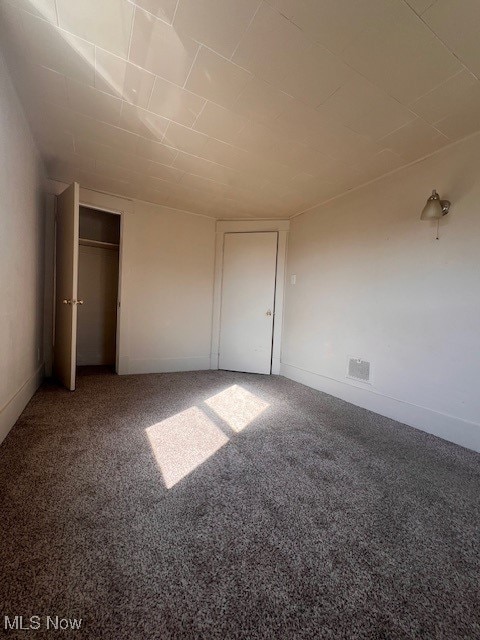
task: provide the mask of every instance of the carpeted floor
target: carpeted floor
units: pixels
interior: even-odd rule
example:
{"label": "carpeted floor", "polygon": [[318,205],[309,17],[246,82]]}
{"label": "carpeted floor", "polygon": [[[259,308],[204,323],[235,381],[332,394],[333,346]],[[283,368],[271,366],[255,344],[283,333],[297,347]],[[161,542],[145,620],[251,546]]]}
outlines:
{"label": "carpeted floor", "polygon": [[[40,615],[41,631],[6,631],[7,638],[62,637],[117,640],[182,639],[388,639],[413,638],[473,640],[480,637],[479,455],[279,377],[211,371],[122,377],[91,372],[78,378],[78,390],[73,394],[47,383],[38,391],[0,449],[0,629],[4,627],[4,617]],[[46,631],[47,615],[83,619],[80,631]]]}

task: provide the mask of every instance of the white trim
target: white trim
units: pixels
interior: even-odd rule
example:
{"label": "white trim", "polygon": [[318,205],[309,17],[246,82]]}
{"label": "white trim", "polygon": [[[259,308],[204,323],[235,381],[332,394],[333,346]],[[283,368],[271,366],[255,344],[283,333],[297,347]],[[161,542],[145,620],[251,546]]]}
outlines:
{"label": "white trim", "polygon": [[124,319],[122,309],[122,283],[123,279],[122,276],[123,272],[124,240],[124,214],[120,212],[119,238],[118,261],[118,272],[117,295],[117,311],[116,334],[115,373],[120,374],[121,343],[121,324]]}
{"label": "white trim", "polygon": [[210,369],[218,369],[220,328],[221,298],[221,293],[223,266],[224,233],[259,232],[278,232],[277,266],[276,279],[275,312],[273,335],[272,360],[272,374],[280,374],[280,360],[283,317],[287,239],[290,222],[286,220],[241,220],[235,221],[230,220],[226,221],[217,221],[216,226],[215,259],[212,329],[212,345],[210,359]]}
{"label": "white trim", "polygon": [[355,386],[345,381],[340,381],[317,374],[282,362],[280,369],[280,374],[288,378],[361,407],[462,446],[480,452],[480,424],[472,422],[378,393],[370,388]]}
{"label": "white trim", "polygon": [[122,371],[122,373],[137,374],[156,373],[205,370],[210,369],[210,356],[193,356],[195,357],[173,358],[141,359],[129,359],[128,363],[124,363],[124,367],[128,368],[128,371]]}
{"label": "white trim", "polygon": [[246,220],[218,220],[217,222],[216,231],[224,233],[231,232],[244,232],[267,231],[288,231],[290,227],[290,219],[275,219],[269,220],[265,219],[257,220]]}
{"label": "white trim", "polygon": [[275,309],[272,353],[272,374],[280,374],[281,357],[282,337],[284,310],[285,288],[286,266],[287,242],[288,227],[278,232],[277,265],[275,299]]}
{"label": "white trim", "polygon": [[33,374],[4,406],[0,410],[0,444],[15,424],[28,403],[42,382],[44,377],[44,364],[43,362]]}
{"label": "white trim", "polygon": [[218,230],[219,223],[217,223],[217,227],[215,239],[215,252],[214,275],[213,307],[212,312],[212,327],[211,348],[210,369],[218,369],[219,353],[220,322],[221,306],[221,292],[222,284],[223,260],[224,232]]}

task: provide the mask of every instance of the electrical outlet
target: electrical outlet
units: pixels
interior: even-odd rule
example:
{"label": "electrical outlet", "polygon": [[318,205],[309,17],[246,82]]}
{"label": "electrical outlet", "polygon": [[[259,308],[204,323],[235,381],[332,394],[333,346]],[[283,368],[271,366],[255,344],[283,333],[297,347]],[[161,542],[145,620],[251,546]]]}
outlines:
{"label": "electrical outlet", "polygon": [[295,285],[296,283],[296,276],[297,275],[293,274],[291,276],[291,285]]}

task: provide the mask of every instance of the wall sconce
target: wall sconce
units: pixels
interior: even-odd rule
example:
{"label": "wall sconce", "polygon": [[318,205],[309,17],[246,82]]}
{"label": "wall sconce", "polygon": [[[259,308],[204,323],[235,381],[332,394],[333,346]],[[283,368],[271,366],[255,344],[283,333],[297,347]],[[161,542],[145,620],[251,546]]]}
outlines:
{"label": "wall sconce", "polygon": [[434,189],[431,196],[427,200],[420,217],[421,220],[437,220],[437,234],[436,239],[438,239],[439,220],[448,213],[451,205],[450,201],[446,200],[441,200],[435,189]]}

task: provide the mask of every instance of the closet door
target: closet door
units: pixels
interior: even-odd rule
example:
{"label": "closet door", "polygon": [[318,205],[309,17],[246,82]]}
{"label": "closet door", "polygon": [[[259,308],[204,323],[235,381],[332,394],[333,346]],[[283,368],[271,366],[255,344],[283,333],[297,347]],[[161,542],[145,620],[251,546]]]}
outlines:
{"label": "closet door", "polygon": [[275,296],[275,288],[278,236],[277,232],[254,232],[250,233],[225,233],[224,250],[220,333],[219,369],[265,374],[271,374],[272,342]]}
{"label": "closet door", "polygon": [[54,347],[54,373],[58,380],[68,389],[73,391],[75,387],[76,356],[77,304],[82,303],[77,298],[78,276],[79,228],[79,187],[78,183],[74,183],[57,197],[56,228],[55,290],[55,324]]}

